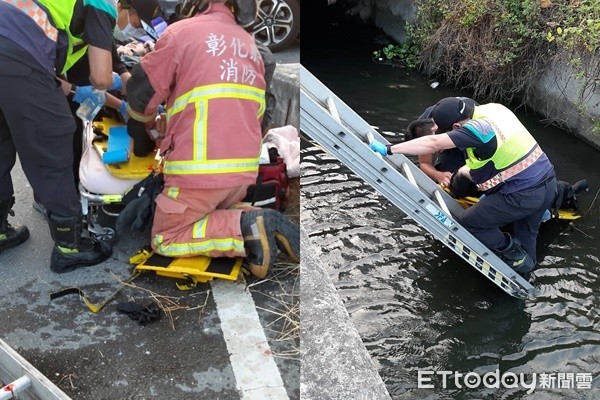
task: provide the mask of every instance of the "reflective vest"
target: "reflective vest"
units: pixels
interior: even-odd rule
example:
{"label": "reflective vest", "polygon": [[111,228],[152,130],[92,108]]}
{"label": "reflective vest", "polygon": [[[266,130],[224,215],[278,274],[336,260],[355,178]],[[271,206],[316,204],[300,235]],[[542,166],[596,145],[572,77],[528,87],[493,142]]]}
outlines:
{"label": "reflective vest", "polygon": [[[87,51],[87,46],[82,39],[73,35],[70,30],[71,23],[75,6],[77,0],[1,0],[18,8],[30,17],[43,31],[47,39],[57,44],[62,35],[66,35],[67,39],[67,48],[66,57],[60,73],[64,73],[74,65]],[[116,0],[83,0],[84,5],[92,6],[111,15],[116,20],[117,16],[116,5]],[[48,16],[44,8],[51,14]]]}
{"label": "reflective vest", "polygon": [[[474,148],[467,148],[466,153],[467,157],[466,164],[471,170],[476,170],[481,168],[488,163],[493,162],[495,170],[503,171],[524,158],[530,153],[537,144],[535,140],[514,114],[507,108],[500,104],[492,103],[480,106],[476,106],[474,111],[473,120],[483,119],[491,125],[493,132],[488,133],[484,132],[478,132],[475,128],[475,123],[471,124],[467,123],[462,126],[476,135],[494,134],[497,142],[497,148],[494,154],[490,158],[481,160],[476,157]],[[487,139],[480,135],[480,139],[485,142]]]}

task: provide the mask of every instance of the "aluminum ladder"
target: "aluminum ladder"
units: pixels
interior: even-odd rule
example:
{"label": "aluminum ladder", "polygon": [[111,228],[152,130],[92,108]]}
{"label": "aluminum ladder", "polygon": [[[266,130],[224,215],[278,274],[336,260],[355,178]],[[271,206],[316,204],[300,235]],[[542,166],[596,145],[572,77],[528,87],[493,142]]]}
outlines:
{"label": "aluminum ladder", "polygon": [[368,144],[374,139],[384,143],[390,143],[305,68],[301,65],[300,78],[300,123],[302,131],[337,158],[350,169],[383,195],[387,199],[483,275],[509,295],[522,299],[535,297],[535,288],[518,274],[456,221],[464,211],[462,207],[404,155],[396,154],[385,158],[369,148]]}
{"label": "aluminum ladder", "polygon": [[12,348],[7,343],[0,339],[0,383],[0,400],[16,399],[27,400],[72,400],[66,394]]}

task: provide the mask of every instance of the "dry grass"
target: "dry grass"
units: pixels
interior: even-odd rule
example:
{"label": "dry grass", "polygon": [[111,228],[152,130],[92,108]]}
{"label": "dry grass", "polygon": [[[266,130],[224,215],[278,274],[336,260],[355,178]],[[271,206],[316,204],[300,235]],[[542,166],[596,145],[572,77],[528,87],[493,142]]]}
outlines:
{"label": "dry grass", "polygon": [[261,291],[254,290],[274,302],[275,306],[271,308],[255,307],[258,309],[266,312],[275,317],[264,329],[273,333],[275,337],[274,341],[286,342],[291,344],[291,348],[282,352],[272,352],[275,357],[298,360],[300,352],[299,344],[300,340],[300,288],[299,273],[300,269],[298,264],[290,263],[277,263],[271,272],[266,278],[246,286],[251,290],[267,284],[277,286],[277,294],[271,295]]}
{"label": "dry grass", "polygon": [[67,373],[69,374],[64,374],[60,379],[57,384],[59,385],[66,379],[69,381],[70,389],[77,389],[77,386],[74,385],[73,380],[73,379],[77,377],[78,376],[74,373]]}

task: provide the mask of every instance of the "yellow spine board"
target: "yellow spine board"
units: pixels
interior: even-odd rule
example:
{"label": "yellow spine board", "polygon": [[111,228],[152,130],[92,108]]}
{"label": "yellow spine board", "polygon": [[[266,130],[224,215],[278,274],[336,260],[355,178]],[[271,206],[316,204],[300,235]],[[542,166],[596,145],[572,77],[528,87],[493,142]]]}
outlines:
{"label": "yellow spine board", "polygon": [[[154,170],[158,170],[159,166],[158,160],[156,160],[156,150],[144,157],[138,157],[131,153],[128,162],[105,165],[114,177],[122,179],[143,179]],[[109,130],[113,127],[125,126],[112,118],[103,118],[99,121],[93,122],[93,126],[107,136],[111,135]],[[101,157],[107,149],[108,141],[107,139],[104,140],[95,140],[92,145]]]}
{"label": "yellow spine board", "polygon": [[[581,215],[577,211],[571,210],[559,209],[559,220],[564,220],[571,221],[576,220],[581,218]],[[479,201],[479,199],[475,197],[468,196],[464,198],[455,198],[456,202],[461,205],[465,209],[473,205]],[[444,188],[445,191],[449,193],[449,188]]]}
{"label": "yellow spine board", "polygon": [[[131,262],[138,264],[135,269],[141,271],[146,270],[156,272],[157,275],[178,279],[183,279],[193,282],[192,286],[196,283],[205,283],[215,278],[230,280],[235,281],[238,277],[242,264],[242,258],[231,259],[229,258],[214,258],[202,256],[189,257],[185,258],[173,258],[163,256],[145,251],[132,257]],[[185,285],[178,285],[179,288],[183,290],[191,288]]]}

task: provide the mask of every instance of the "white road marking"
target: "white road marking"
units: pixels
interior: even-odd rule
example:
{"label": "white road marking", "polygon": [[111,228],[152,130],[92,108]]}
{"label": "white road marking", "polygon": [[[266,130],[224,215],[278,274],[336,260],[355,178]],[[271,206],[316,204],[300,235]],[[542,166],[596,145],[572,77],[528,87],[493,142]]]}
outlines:
{"label": "white road marking", "polygon": [[243,284],[215,279],[211,283],[214,298],[221,323],[221,327],[230,357],[231,364],[236,379],[237,389],[241,391],[243,400],[285,400],[289,399],[278,368],[274,360],[251,294],[245,288]]}

